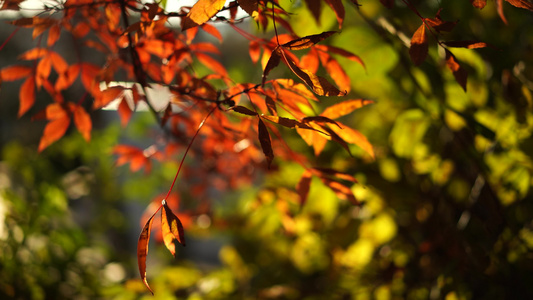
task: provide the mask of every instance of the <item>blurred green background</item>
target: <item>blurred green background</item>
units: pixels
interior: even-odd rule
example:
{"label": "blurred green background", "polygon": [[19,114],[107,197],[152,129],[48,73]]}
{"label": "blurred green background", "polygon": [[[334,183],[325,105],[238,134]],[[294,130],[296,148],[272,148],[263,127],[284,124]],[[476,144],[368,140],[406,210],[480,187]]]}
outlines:
{"label": "blurred green background", "polygon": [[[533,13],[504,3],[508,26],[502,22],[492,1],[482,10],[473,9],[469,1],[412,1],[425,17],[433,17],[440,7],[443,20],[460,20],[453,32],[444,36],[444,40],[480,40],[493,46],[477,50],[450,49],[469,73],[466,94],[445,66],[443,50],[430,38],[430,57],[418,68],[411,63],[405,42],[422,22],[414,13],[401,4],[389,11],[377,1],[360,1],[360,13],[345,1],[347,12],[343,30],[326,41],[360,55],[367,68],[338,57],[352,80],[352,91],[346,98],[369,98],[376,102],[340,120],[364,133],[375,147],[376,159],[372,160],[354,145],[352,158],[338,145],[330,143],[315,161],[318,166],[331,166],[355,176],[360,181],[351,188],[363,205],[357,208],[338,198],[318,180],[314,180],[307,203],[300,209],[294,188],[304,170],[300,166],[279,161],[279,170],[264,175],[261,180],[233,191],[213,192],[210,212],[188,218],[186,229],[187,247],[180,247],[174,260],[162,244],[152,241],[148,258],[148,279],[156,295],[151,297],[138,278],[136,246],[142,212],[152,199],[167,191],[176,170],[176,163],[155,163],[150,174],[129,172],[128,166],[115,167],[112,146],[125,141],[149,145],[145,138],[156,130],[151,114],[138,113],[125,130],[120,127],[116,112],[94,112],[92,118],[97,127],[89,144],[75,130],[43,152],[36,151],[44,122],[31,122],[30,117],[15,118],[18,107],[17,84],[3,83],[0,92],[1,133],[0,194],[0,299],[448,299],[533,299],[533,199],[532,195],[533,151]],[[262,68],[249,60],[247,40],[221,28],[226,37],[221,47],[223,61],[234,81],[260,82]],[[292,28],[301,36],[339,28],[332,10],[324,5],[320,27],[312,18],[303,1],[284,2],[283,7],[291,11]],[[23,48],[35,42],[23,29],[2,51],[1,67],[11,64]],[[285,140],[293,149],[311,156],[312,152],[294,131],[283,131]],[[185,182],[174,189],[180,196],[180,211],[194,202]],[[317,107],[318,111],[340,100],[325,97]],[[14,28],[6,26],[0,32],[4,41]],[[243,23],[242,27],[255,32],[255,24]]]}

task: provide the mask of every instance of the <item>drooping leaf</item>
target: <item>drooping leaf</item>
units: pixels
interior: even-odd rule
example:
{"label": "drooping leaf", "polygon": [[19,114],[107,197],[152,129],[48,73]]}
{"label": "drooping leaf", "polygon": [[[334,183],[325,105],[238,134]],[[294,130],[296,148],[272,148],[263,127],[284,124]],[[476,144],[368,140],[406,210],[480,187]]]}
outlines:
{"label": "drooping leaf", "polygon": [[329,179],[330,178],[321,177],[322,182],[334,192],[340,199],[349,201],[353,204],[355,205],[359,205],[360,204],[355,197],[353,193],[350,188],[341,183],[340,182]]}
{"label": "drooping leaf", "polygon": [[328,73],[340,89],[349,92],[351,88],[350,83],[350,79],[344,69],[337,60],[327,53],[323,52],[319,52],[319,56],[322,64],[325,68]]}
{"label": "drooping leaf", "polygon": [[466,92],[467,79],[467,71],[463,68],[461,66],[458,62],[453,54],[447,49],[445,49],[446,57],[445,56],[447,66],[450,70],[454,76],[455,80],[459,83],[465,92]]}
{"label": "drooping leaf", "polygon": [[346,92],[342,92],[330,83],[324,78],[316,75],[305,69],[299,67],[289,58],[283,56],[284,60],[294,74],[300,78],[300,79],[312,89],[314,93],[320,96],[342,96],[346,95]]}
{"label": "drooping leaf", "polygon": [[52,120],[46,125],[38,147],[38,151],[41,152],[50,145],[61,138],[66,132],[70,124],[70,119],[67,114],[67,116]]}
{"label": "drooping leaf", "polygon": [[217,74],[227,77],[227,72],[224,66],[218,61],[212,57],[206,54],[200,53],[196,53],[196,56],[200,62],[208,68],[213,71]]}
{"label": "drooping leaf", "polygon": [[258,59],[259,61],[260,54],[261,52],[259,42],[251,40],[249,46],[249,52],[252,62],[257,63]]}
{"label": "drooping leaf", "polygon": [[93,108],[96,109],[101,108],[107,105],[114,100],[120,98],[123,93],[125,89],[124,87],[120,86],[114,86],[108,88],[101,93],[99,97],[96,98],[93,104]]}
{"label": "drooping leaf", "polygon": [[174,240],[176,240],[185,247],[185,242],[183,225],[179,219],[172,211],[165,202],[163,205],[161,216],[162,216],[161,223],[162,235],[165,245],[174,257],[176,252]]}
{"label": "drooping leaf", "polygon": [[86,141],[89,142],[90,140],[92,127],[92,123],[91,119],[89,115],[82,106],[78,105],[77,105],[72,108],[73,112],[74,123],[79,132],[80,132]]}
{"label": "drooping leaf", "polygon": [[435,18],[426,18],[423,20],[427,23],[426,24],[430,26],[434,29],[440,32],[442,31],[447,32],[451,32],[457,23],[457,21],[452,21],[454,22],[448,21],[443,21],[441,17],[440,16],[441,9],[440,8],[436,14]]}
{"label": "drooping leaf", "polygon": [[18,117],[20,117],[26,113],[33,105],[35,101],[35,81],[34,77],[28,77],[21,86],[19,92],[19,101],[20,105],[19,106]]}
{"label": "drooping leaf", "polygon": [[296,39],[283,44],[281,46],[291,50],[297,50],[306,49],[312,47],[312,46],[336,33],[336,31],[326,31],[328,32],[323,32],[319,34],[311,35]]}
{"label": "drooping leaf", "polygon": [[470,1],[475,8],[481,9],[485,7],[486,5],[486,0],[470,0]]}
{"label": "drooping leaf", "polygon": [[223,40],[222,36],[218,29],[212,25],[208,23],[204,23],[201,27],[204,31],[208,33],[214,37],[218,39],[219,42],[222,42]]}
{"label": "drooping leaf", "polygon": [[333,46],[329,46],[319,45],[318,48],[323,49],[327,52],[329,52],[343,56],[345,58],[358,63],[364,68],[366,69],[365,65],[361,58],[358,56],[346,50]]}
{"label": "drooping leaf", "polygon": [[297,182],[296,190],[299,196],[300,200],[300,206],[304,205],[307,199],[310,188],[311,181],[312,177],[312,173],[308,170],[306,170],[302,175],[298,183]]}
{"label": "drooping leaf", "polygon": [[271,70],[278,66],[281,59],[281,50],[277,47],[271,54],[270,58],[269,58],[262,75],[262,86],[264,86],[267,77]]}
{"label": "drooping leaf", "polygon": [[341,0],[325,0],[326,3],[331,7],[335,14],[339,25],[339,29],[343,28],[342,27],[345,16],[345,10]]}
{"label": "drooping leaf", "polygon": [[533,3],[527,0],[504,0],[514,6],[519,8],[523,8],[528,10],[533,11]]}
{"label": "drooping leaf", "polygon": [[47,41],[47,46],[50,47],[56,43],[60,36],[61,26],[60,28],[59,24],[57,24],[53,26],[49,29]]}
{"label": "drooping leaf", "polygon": [[[363,134],[356,130],[344,125],[339,127],[331,126],[331,128],[341,139],[347,143],[356,145],[362,149],[366,152],[373,158],[375,158],[375,156],[372,144],[368,140]],[[343,124],[338,123],[341,125]]]}
{"label": "drooping leaf", "polygon": [[140,234],[137,247],[137,251],[138,265],[141,278],[142,281],[151,293],[154,294],[147,281],[146,274],[146,258],[148,253],[148,249],[151,230],[152,225],[154,217],[161,207],[155,212],[149,219],[144,226]]}
{"label": "drooping leaf", "polygon": [[4,68],[0,70],[0,80],[3,81],[13,81],[29,76],[32,72],[32,68],[30,67],[25,66],[13,65],[14,66],[9,66]]}
{"label": "drooping leaf", "polygon": [[409,52],[411,59],[415,65],[419,65],[426,59],[428,52],[428,43],[426,33],[425,24],[422,24],[416,31],[413,35],[411,40],[411,44]]}
{"label": "drooping leaf", "polygon": [[309,11],[310,11],[315,20],[318,25],[320,25],[320,17],[322,10],[321,6],[322,2],[321,0],[305,0],[305,2]]}
{"label": "drooping leaf", "polygon": [[186,30],[190,28],[198,26],[203,24],[209,20],[223,8],[226,0],[199,0],[194,5],[186,16],[182,18],[182,30]]}
{"label": "drooping leaf", "polygon": [[[123,97],[118,107],[117,111],[119,115],[121,124],[122,127],[126,127],[127,124],[131,118],[133,112],[130,107],[125,97]],[[162,124],[164,124],[163,119],[162,120]],[[170,103],[169,106],[170,108]]]}
{"label": "drooping leaf", "polygon": [[447,46],[452,47],[456,47],[472,49],[483,48],[488,46],[487,43],[474,41],[448,41],[442,43],[446,45]]}
{"label": "drooping leaf", "polygon": [[258,8],[258,0],[239,0],[238,2],[240,7],[247,13],[251,16],[254,17],[255,14],[257,14]]}
{"label": "drooping leaf", "polygon": [[258,133],[260,144],[262,148],[264,154],[267,160],[268,165],[269,169],[272,161],[273,161],[274,155],[272,148],[271,142],[270,135],[266,126],[263,121],[259,118],[258,121]]}
{"label": "drooping leaf", "polygon": [[503,0],[496,0],[497,11],[502,21],[503,21],[507,26],[508,22],[504,14],[503,7]]}
{"label": "drooping leaf", "polygon": [[351,112],[366,105],[374,103],[375,102],[371,100],[361,99],[350,99],[352,100],[347,100],[330,106],[325,109],[321,114],[322,116],[327,117],[331,119],[336,119],[351,113]]}

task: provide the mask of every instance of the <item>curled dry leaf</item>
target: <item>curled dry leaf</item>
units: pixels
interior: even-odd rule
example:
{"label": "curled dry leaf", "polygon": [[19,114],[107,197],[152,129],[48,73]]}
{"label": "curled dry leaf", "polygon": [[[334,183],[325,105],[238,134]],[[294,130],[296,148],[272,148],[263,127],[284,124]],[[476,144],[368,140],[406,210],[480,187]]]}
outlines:
{"label": "curled dry leaf", "polygon": [[154,294],[147,281],[146,274],[146,259],[148,252],[148,248],[151,230],[152,225],[154,217],[159,210],[163,206],[160,206],[156,212],[149,219],[144,226],[140,234],[137,247],[137,251],[138,265],[141,278],[142,281],[151,293]]}
{"label": "curled dry leaf", "polygon": [[183,225],[179,219],[171,210],[165,201],[163,205],[161,213],[161,223],[162,235],[164,243],[167,248],[174,257],[175,255],[175,240],[184,246],[185,246],[185,242]]}

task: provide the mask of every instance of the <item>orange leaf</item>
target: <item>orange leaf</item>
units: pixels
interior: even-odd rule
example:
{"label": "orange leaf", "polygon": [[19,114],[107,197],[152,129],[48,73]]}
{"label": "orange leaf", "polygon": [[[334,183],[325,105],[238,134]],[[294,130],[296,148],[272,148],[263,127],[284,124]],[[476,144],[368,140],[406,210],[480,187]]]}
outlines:
{"label": "orange leaf", "polygon": [[320,49],[324,49],[328,52],[329,52],[340,55],[350,60],[354,61],[358,63],[364,68],[366,68],[364,63],[360,57],[350,52],[340,48],[332,46],[326,46],[320,45],[318,46]]}
{"label": "orange leaf", "polygon": [[262,120],[258,118],[258,134],[260,143],[264,154],[267,160],[268,166],[270,168],[271,163],[274,157],[274,154],[272,148],[271,142],[270,135],[266,126]]}
{"label": "orange leaf", "polygon": [[457,23],[457,21],[453,22],[447,21],[443,21],[440,16],[441,9],[439,9],[435,17],[436,18],[425,18],[424,21],[430,26],[436,30],[440,32],[441,31],[449,32],[453,30],[453,29]]}
{"label": "orange leaf", "polygon": [[207,23],[204,23],[201,27],[203,30],[216,38],[222,43],[223,39],[222,36],[216,27]]}
{"label": "orange leaf", "polygon": [[35,81],[34,77],[28,77],[21,86],[19,92],[19,98],[20,104],[18,113],[18,117],[20,117],[26,113],[33,105],[35,101]]}
{"label": "orange leaf", "polygon": [[15,65],[13,66],[9,66],[4,68],[0,70],[0,80],[5,81],[14,81],[28,76],[32,73],[32,69],[31,67]]}
{"label": "orange leaf", "polygon": [[303,123],[296,120],[283,117],[262,115],[261,117],[269,121],[283,126],[289,128],[297,128],[312,129],[312,128]]}
{"label": "orange leaf", "polygon": [[58,74],[61,74],[67,71],[69,66],[68,65],[64,59],[64,58],[59,55],[58,53],[51,51],[50,51],[48,55],[49,55],[53,68],[55,69]]}
{"label": "orange leaf", "polygon": [[196,56],[201,63],[216,73],[223,76],[227,76],[227,72],[225,68],[221,63],[210,56],[202,53],[196,53]]}
{"label": "orange leaf", "polygon": [[137,251],[138,265],[141,279],[145,285],[152,294],[153,296],[153,292],[150,287],[147,281],[146,276],[146,258],[148,253],[148,249],[151,230],[152,225],[155,214],[157,213],[162,206],[160,206],[157,211],[153,214],[144,226],[140,234],[137,247]]}
{"label": "orange leaf", "polygon": [[471,49],[482,48],[486,47],[489,45],[487,43],[474,41],[447,41],[449,42],[444,42],[445,45],[451,47],[458,47]]}
{"label": "orange leaf", "polygon": [[68,67],[65,72],[61,73],[58,78],[55,84],[55,90],[58,91],[64,90],[72,85],[76,79],[78,75],[80,70],[79,65],[75,64]]}
{"label": "orange leaf", "polygon": [[[313,147],[315,155],[316,156],[317,156],[321,153],[325,146],[329,137],[317,131],[297,128],[296,131],[308,145]],[[313,125],[311,122],[309,125],[312,127],[319,126],[317,125]]]}
{"label": "orange leaf", "polygon": [[258,59],[259,61],[260,53],[260,46],[258,42],[256,41],[250,41],[249,48],[249,53],[252,60],[252,62],[257,63]]}
{"label": "orange leaf", "polygon": [[34,60],[36,59],[41,58],[44,56],[48,53],[48,49],[42,48],[35,48],[25,52],[18,56],[18,59],[23,60]]}
{"label": "orange leaf", "polygon": [[322,63],[328,73],[334,81],[339,87],[342,90],[349,92],[351,88],[350,85],[350,79],[340,64],[333,57],[328,54],[324,52],[319,52],[319,56]]}
{"label": "orange leaf", "polygon": [[182,18],[182,30],[186,30],[193,27],[203,24],[209,20],[221,10],[225,4],[225,0],[199,0],[194,5],[189,12],[186,17]]}
{"label": "orange leaf", "polygon": [[345,115],[349,114],[355,110],[369,104],[374,103],[374,102],[370,100],[360,99],[352,99],[335,104],[327,107],[321,115],[327,117],[331,119],[336,119]]}
{"label": "orange leaf", "polygon": [[500,17],[505,24],[508,24],[508,22],[504,14],[503,7],[503,0],[496,0],[497,11]]}
{"label": "orange leaf", "polygon": [[300,198],[300,206],[304,205],[307,199],[310,188],[311,181],[312,177],[312,173],[308,170],[306,170],[302,175],[298,183],[297,182],[296,190]]}
{"label": "orange leaf", "polygon": [[425,28],[425,24],[423,23],[412,36],[409,52],[411,59],[415,65],[420,65],[424,61],[427,56],[428,52],[428,43]]}
{"label": "orange leaf", "polygon": [[366,152],[373,158],[375,158],[374,150],[372,146],[366,137],[358,131],[344,125],[342,128],[335,126],[331,126],[331,129],[343,140],[347,143],[354,144],[360,147]]}
{"label": "orange leaf", "polygon": [[45,128],[38,147],[38,151],[40,152],[53,143],[62,137],[66,132],[69,126],[70,122],[70,118],[67,116],[61,118],[55,119],[51,121],[47,124]]}
{"label": "orange leaf", "polygon": [[313,90],[313,92],[320,96],[342,96],[346,95],[346,92],[342,92],[326,80],[326,79],[316,75],[305,69],[300,68],[289,58],[283,55],[284,60],[294,74],[297,76]]}
{"label": "orange leaf", "polygon": [[326,186],[328,187],[341,199],[350,201],[352,204],[357,205],[359,204],[353,193],[350,188],[346,186],[339,182],[326,178],[321,177],[321,179]]}
{"label": "orange leaf", "polygon": [[130,119],[133,113],[126,99],[123,97],[118,107],[118,109],[117,111],[120,117],[121,125],[122,127],[126,127],[126,126]]}
{"label": "orange leaf", "polygon": [[90,140],[91,135],[92,123],[91,119],[89,115],[82,106],[77,105],[73,107],[73,114],[75,126],[82,135],[87,142],[91,141]]}
{"label": "orange leaf", "polygon": [[47,46],[50,47],[56,43],[60,36],[61,26],[60,28],[59,24],[57,24],[53,26],[49,29],[47,41]]}
{"label": "orange leaf", "polygon": [[306,49],[312,47],[312,46],[336,33],[336,31],[326,31],[328,32],[323,32],[319,34],[311,35],[296,39],[283,44],[281,46],[291,50],[297,50]]}
{"label": "orange leaf", "polygon": [[114,100],[120,98],[124,90],[124,87],[120,86],[114,86],[109,88],[108,88],[101,93],[100,97],[96,98],[93,104],[93,108],[96,109],[100,108],[105,106]]}
{"label": "orange leaf", "polygon": [[281,50],[277,47],[271,54],[270,58],[269,58],[262,75],[262,85],[264,86],[267,77],[271,70],[278,66],[281,58]]}
{"label": "orange leaf", "polygon": [[456,80],[461,86],[466,93],[467,77],[467,71],[463,68],[462,68],[458,62],[455,57],[449,50],[445,49],[446,57],[446,63],[447,67],[451,70]]}
{"label": "orange leaf", "polygon": [[164,202],[161,215],[162,216],[161,223],[162,234],[165,245],[174,257],[175,255],[175,247],[174,240],[176,240],[185,247],[184,231],[183,226],[181,222],[178,217],[174,215],[170,208],[167,206],[166,202]]}
{"label": "orange leaf", "polygon": [[313,73],[316,73],[318,69],[319,65],[318,51],[313,48],[311,48],[309,52],[303,56],[302,57],[300,61],[300,65],[301,67],[306,69]]}
{"label": "orange leaf", "polygon": [[470,1],[474,7],[480,9],[484,8],[486,4],[486,0],[470,0]]}

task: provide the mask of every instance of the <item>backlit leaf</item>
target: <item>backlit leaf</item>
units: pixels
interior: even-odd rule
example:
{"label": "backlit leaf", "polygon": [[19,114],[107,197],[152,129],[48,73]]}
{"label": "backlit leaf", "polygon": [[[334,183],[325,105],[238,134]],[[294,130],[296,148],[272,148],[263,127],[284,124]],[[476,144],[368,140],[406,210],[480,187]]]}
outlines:
{"label": "backlit leaf", "polygon": [[445,49],[446,57],[446,64],[454,76],[457,82],[460,84],[464,91],[466,91],[467,79],[467,71],[463,68],[462,68],[458,62],[455,57],[449,50]]}
{"label": "backlit leaf", "polygon": [[273,161],[274,155],[272,148],[271,142],[270,135],[266,126],[262,120],[258,118],[258,134],[261,147],[265,156],[267,160],[268,165],[269,169],[272,161]]}
{"label": "backlit leaf", "polygon": [[278,47],[276,50],[272,52],[270,58],[269,58],[262,75],[262,85],[264,86],[267,77],[271,70],[278,66],[281,58],[281,53]]}
{"label": "backlit leaf", "polygon": [[243,106],[241,106],[237,105],[237,106],[232,107],[232,110],[241,114],[252,116],[256,116],[257,114],[257,113]]}
{"label": "backlit leaf", "polygon": [[333,191],[340,199],[349,201],[353,204],[355,205],[359,205],[359,202],[358,202],[350,188],[346,186],[339,182],[326,178],[321,177],[321,179],[323,183]]}
{"label": "backlit leaf", "polygon": [[61,27],[60,27],[58,23],[50,28],[49,33],[48,31],[47,46],[49,47],[55,44],[59,38],[60,36]]}
{"label": "backlit leaf", "polygon": [[424,21],[430,26],[434,29],[440,32],[441,31],[448,32],[452,31],[455,26],[457,23],[457,21],[449,22],[451,21],[443,21],[440,16],[441,9],[439,9],[439,10],[436,14],[435,18],[425,18]]}
{"label": "backlit leaf", "polygon": [[70,124],[70,118],[67,116],[61,118],[52,120],[46,125],[38,147],[38,151],[41,152],[50,145],[61,138],[66,132]]}
{"label": "backlit leaf", "polygon": [[342,27],[345,16],[345,10],[341,0],[325,0],[326,3],[331,7],[335,14],[339,25],[339,29],[343,28]]}
{"label": "backlit leaf", "polygon": [[411,40],[411,44],[409,52],[411,59],[415,65],[419,65],[426,59],[428,52],[428,43],[425,28],[425,24],[422,24],[413,35]]}
{"label": "backlit leaf", "polygon": [[137,251],[138,265],[141,278],[142,281],[148,289],[153,295],[153,292],[150,287],[147,281],[146,276],[146,258],[148,253],[148,249],[151,230],[152,225],[154,217],[161,207],[150,217],[150,219],[146,223],[143,228],[140,234],[137,247]]}
{"label": "backlit leaf", "polygon": [[508,22],[504,14],[503,7],[503,0],[496,0],[496,3],[497,11],[502,21],[506,24],[508,24]]}
{"label": "backlit leaf", "polygon": [[320,25],[320,16],[322,11],[321,6],[322,0],[305,0],[307,7],[313,16],[316,22],[316,23]]}
{"label": "backlit leaf", "polygon": [[373,101],[364,99],[352,99],[335,104],[328,107],[321,113],[322,116],[327,117],[331,119],[336,119],[351,113],[356,109],[360,108],[366,105],[374,103]]}
{"label": "backlit leaf", "polygon": [[311,35],[296,39],[283,44],[281,46],[291,50],[297,50],[306,49],[311,47],[321,41],[329,37],[333,34],[337,32],[335,31],[326,31],[328,32],[323,32],[319,34]]}
{"label": "backlit leaf", "polygon": [[14,81],[28,76],[31,74],[33,69],[30,67],[25,66],[13,65],[14,66],[9,66],[4,68],[0,70],[0,80],[3,81]]}
{"label": "backlit leaf", "polygon": [[362,148],[366,152],[373,158],[375,158],[373,147],[366,137],[363,134],[356,130],[346,126],[342,126],[341,128],[335,126],[331,126],[331,129],[343,140],[347,143],[354,144]]}
{"label": "backlit leaf", "polygon": [[92,127],[92,123],[91,119],[89,115],[82,106],[76,105],[73,109],[73,113],[74,123],[79,132],[80,132],[86,141],[89,142],[90,140]]}
{"label": "backlit leaf", "polygon": [[28,77],[21,86],[19,92],[19,100],[20,104],[19,106],[18,117],[20,117],[26,113],[33,105],[35,101],[35,81],[34,77]]}
{"label": "backlit leaf", "polygon": [[131,117],[133,112],[130,107],[125,97],[123,97],[118,107],[117,111],[119,115],[121,124],[122,127],[126,127],[126,126],[129,121]]}
{"label": "backlit leaf", "polygon": [[336,60],[330,55],[324,52],[319,52],[319,56],[322,64],[325,68],[328,73],[334,81],[339,87],[342,90],[349,92],[351,88],[350,85],[350,79],[349,77],[337,60]]}
{"label": "backlit leaf", "polygon": [[346,50],[337,47],[326,45],[328,46],[320,45],[318,47],[325,50],[325,51],[329,52],[343,56],[343,57],[358,63],[364,68],[366,68],[364,63],[360,57]]}
{"label": "backlit leaf", "polygon": [[487,44],[483,42],[471,41],[450,41],[446,42],[442,42],[447,46],[452,47],[458,47],[471,49],[482,48],[489,46]]}
{"label": "backlit leaf", "polygon": [[209,20],[222,9],[225,3],[225,0],[198,0],[191,9],[187,15],[187,16],[182,19],[182,30],[186,30],[193,27],[203,24]]}
{"label": "backlit leaf", "polygon": [[165,202],[162,209],[161,216],[161,225],[163,240],[167,248],[171,253],[174,257],[176,252],[174,240],[176,240],[185,247],[184,231],[183,226],[180,220],[174,214]]}

